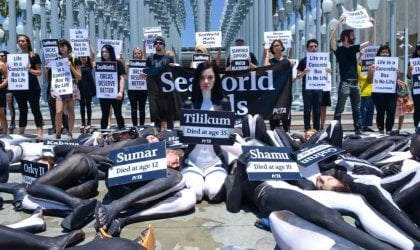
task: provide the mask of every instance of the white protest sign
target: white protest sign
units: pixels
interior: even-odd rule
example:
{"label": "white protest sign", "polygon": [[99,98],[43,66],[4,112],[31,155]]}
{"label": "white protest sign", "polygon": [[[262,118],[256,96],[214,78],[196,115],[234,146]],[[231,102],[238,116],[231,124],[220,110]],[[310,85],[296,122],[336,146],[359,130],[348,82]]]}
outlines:
{"label": "white protest sign", "polygon": [[364,50],[364,52],[362,56],[361,75],[367,75],[369,68],[374,62],[374,57],[375,59],[379,46],[377,45],[369,45],[371,46],[367,46]]}
{"label": "white protest sign", "polygon": [[248,60],[249,55],[250,56],[249,52],[250,54],[249,46],[231,46],[230,49],[230,59],[233,60]]}
{"label": "white protest sign", "polygon": [[221,46],[222,36],[221,31],[213,31],[211,32],[196,32],[195,35],[196,41],[196,45],[203,45],[207,48],[220,48]]}
{"label": "white protest sign", "polygon": [[51,70],[51,87],[55,94],[58,95],[72,94],[73,92],[73,82],[71,73],[69,65],[66,63],[68,62],[68,58],[61,58],[63,59],[53,60],[50,62]]}
{"label": "white protest sign", "polygon": [[288,30],[284,31],[276,31],[264,32],[264,48],[267,49],[268,49],[274,40],[281,40],[285,49],[287,48],[291,48],[292,46],[292,32]]}
{"label": "white protest sign", "polygon": [[146,60],[130,60],[129,62],[128,75],[128,90],[147,90],[147,86],[146,77],[142,76],[143,70],[146,66]]}
{"label": "white protest sign", "polygon": [[143,33],[144,37],[146,54],[150,54],[155,53],[154,45],[153,43],[155,39],[157,36],[161,36],[161,27],[144,27],[143,29]]}
{"label": "white protest sign", "polygon": [[101,50],[104,45],[111,45],[114,49],[116,57],[116,58],[120,58],[120,56],[122,49],[122,40],[118,40],[102,39],[98,39],[97,44],[97,56],[100,57],[101,57]]}
{"label": "white protest sign", "polygon": [[[325,85],[323,89],[323,91],[331,91],[332,87],[332,78],[331,73],[330,73],[326,71],[325,73],[327,77],[327,80]],[[328,62],[327,67],[331,69],[331,62]]]}
{"label": "white protest sign", "polygon": [[72,48],[72,53],[78,57],[83,56],[90,56],[90,48],[89,43],[88,30],[86,29],[70,29],[70,41]]}
{"label": "white protest sign", "polygon": [[42,42],[43,55],[46,65],[49,66],[50,61],[53,60],[54,60],[59,57],[58,39],[43,39]]}
{"label": "white protest sign", "polygon": [[396,93],[397,76],[398,64],[398,57],[375,57],[375,68],[372,92],[377,93]]}
{"label": "white protest sign", "polygon": [[118,84],[117,63],[115,62],[96,62],[95,72],[95,76],[96,88],[97,98],[102,98],[115,99],[118,93]]}
{"label": "white protest sign", "polygon": [[329,54],[325,52],[316,52],[312,53],[308,52],[306,62],[306,68],[310,69],[306,76],[306,89],[319,90],[324,90],[327,80],[326,69],[328,66],[329,58]]}
{"label": "white protest sign", "polygon": [[412,83],[413,95],[419,95],[420,93],[420,58],[414,58],[410,59],[410,65],[413,67],[412,72]]}
{"label": "white protest sign", "polygon": [[368,28],[373,26],[372,22],[370,22],[368,13],[367,13],[366,9],[362,8],[360,8],[354,11],[350,11],[346,10],[343,6],[343,14],[346,18],[346,24],[351,27],[357,29]]}
{"label": "white protest sign", "polygon": [[8,70],[8,90],[29,90],[29,74],[28,70],[29,60],[28,54],[7,54]]}

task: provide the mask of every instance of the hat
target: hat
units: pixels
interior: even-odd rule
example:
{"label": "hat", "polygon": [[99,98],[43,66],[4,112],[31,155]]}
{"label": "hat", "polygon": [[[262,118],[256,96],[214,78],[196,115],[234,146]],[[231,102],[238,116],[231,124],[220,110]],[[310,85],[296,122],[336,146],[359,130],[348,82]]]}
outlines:
{"label": "hat", "polygon": [[153,44],[154,42],[154,44],[158,42],[162,42],[162,44],[166,46],[164,38],[160,36],[157,36],[154,41]]}

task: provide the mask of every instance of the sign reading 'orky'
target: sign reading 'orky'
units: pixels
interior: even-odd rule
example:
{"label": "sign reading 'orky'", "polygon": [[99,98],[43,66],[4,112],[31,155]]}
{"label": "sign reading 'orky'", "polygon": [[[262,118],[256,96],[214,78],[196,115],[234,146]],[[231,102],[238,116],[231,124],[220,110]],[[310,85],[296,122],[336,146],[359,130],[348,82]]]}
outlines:
{"label": "sign reading 'orky'", "polygon": [[42,163],[23,160],[21,161],[22,177],[22,183],[29,184],[30,184],[38,178],[46,174],[48,170],[48,165]]}

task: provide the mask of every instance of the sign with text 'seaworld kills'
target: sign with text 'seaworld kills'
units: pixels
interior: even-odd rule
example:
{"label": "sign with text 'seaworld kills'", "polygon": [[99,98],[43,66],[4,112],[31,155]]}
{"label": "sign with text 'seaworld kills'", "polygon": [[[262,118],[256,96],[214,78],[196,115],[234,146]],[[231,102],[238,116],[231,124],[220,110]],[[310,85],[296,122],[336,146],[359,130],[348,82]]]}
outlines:
{"label": "sign with text 'seaworld kills'", "polygon": [[142,75],[144,67],[145,69],[146,67],[146,60],[140,59],[134,60],[134,59],[129,61],[128,76],[128,90],[147,90],[147,86],[146,77]]}
{"label": "sign with text 'seaworld kills'", "polygon": [[46,174],[48,170],[48,165],[46,164],[35,162],[23,160],[21,161],[22,177],[22,183],[29,184],[30,184],[38,178]]}
{"label": "sign with text 'seaworld kills'", "polygon": [[108,169],[108,175],[107,184],[110,186],[115,186],[130,183],[138,182],[160,178],[166,178],[167,174],[166,149],[166,145],[165,142],[159,142],[155,143],[150,143],[114,150],[109,153],[109,157],[114,163],[113,167]]}
{"label": "sign with text 'seaworld kills'", "polygon": [[327,144],[315,144],[301,149],[296,152],[292,153],[296,156],[296,159],[299,165],[303,167],[308,167],[315,163],[325,159],[331,156],[339,154],[345,151],[346,150]]}
{"label": "sign with text 'seaworld kills'", "polygon": [[183,132],[183,136],[181,140],[183,143],[204,144],[208,144],[231,145],[229,138],[233,131],[234,123],[234,112],[224,111],[209,111],[190,109],[182,109],[181,112],[180,124]]}
{"label": "sign with text 'seaworld kills'", "polygon": [[301,179],[301,177],[297,163],[290,157],[291,149],[283,147],[264,147],[246,146],[242,147],[244,153],[249,153],[250,155],[246,171],[247,171],[249,181],[266,180],[292,180]]}
{"label": "sign with text 'seaworld kills'", "polygon": [[8,90],[29,90],[29,74],[28,70],[29,60],[28,54],[7,54],[8,70]]}
{"label": "sign with text 'seaworld kills'", "polygon": [[115,62],[96,62],[95,73],[96,88],[97,98],[105,98],[112,99],[116,98],[118,90],[118,84],[117,63]]}

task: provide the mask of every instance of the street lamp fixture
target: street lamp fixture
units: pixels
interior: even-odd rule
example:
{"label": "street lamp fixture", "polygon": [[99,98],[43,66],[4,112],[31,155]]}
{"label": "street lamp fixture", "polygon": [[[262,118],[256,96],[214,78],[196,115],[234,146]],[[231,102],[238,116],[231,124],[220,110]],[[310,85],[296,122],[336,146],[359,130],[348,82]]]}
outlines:
{"label": "street lamp fixture", "polygon": [[274,30],[278,30],[278,27],[280,23],[279,18],[279,16],[277,12],[275,12],[273,16],[273,22]]}
{"label": "street lamp fixture", "polygon": [[380,0],[367,0],[367,5],[369,9],[369,10],[374,11],[376,11],[377,10],[379,6]]}
{"label": "street lamp fixture", "polygon": [[291,14],[292,16],[293,10],[293,2],[290,0],[286,0],[285,4],[285,8],[286,14],[290,16]]}
{"label": "street lamp fixture", "polygon": [[333,1],[329,0],[324,0],[322,4],[322,8],[325,15],[330,14],[332,11],[334,6],[333,5]]}

